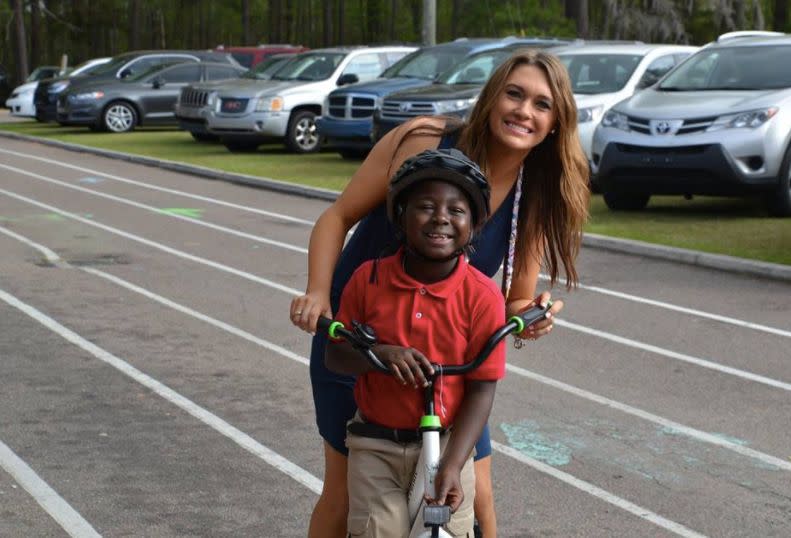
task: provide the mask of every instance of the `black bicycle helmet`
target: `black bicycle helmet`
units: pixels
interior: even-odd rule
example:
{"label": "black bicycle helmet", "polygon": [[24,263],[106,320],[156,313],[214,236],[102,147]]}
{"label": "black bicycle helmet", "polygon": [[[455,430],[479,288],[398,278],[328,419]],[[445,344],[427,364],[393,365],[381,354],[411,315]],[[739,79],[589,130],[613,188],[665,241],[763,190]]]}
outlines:
{"label": "black bicycle helmet", "polygon": [[438,149],[436,150],[427,150],[405,161],[391,180],[386,201],[388,217],[392,223],[396,221],[397,208],[401,202],[401,195],[412,186],[424,180],[440,180],[448,182],[460,188],[469,198],[473,215],[474,229],[479,229],[489,217],[490,186],[479,166],[458,149]]}

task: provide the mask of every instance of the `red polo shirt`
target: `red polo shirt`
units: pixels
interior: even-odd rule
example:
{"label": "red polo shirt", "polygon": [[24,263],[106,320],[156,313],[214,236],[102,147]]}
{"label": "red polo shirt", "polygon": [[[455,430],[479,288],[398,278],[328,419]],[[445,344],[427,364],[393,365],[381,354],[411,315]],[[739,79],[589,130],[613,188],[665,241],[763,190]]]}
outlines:
{"label": "red polo shirt", "polygon": [[[396,255],[379,260],[375,282],[370,282],[373,261],[366,262],[357,269],[344,289],[336,318],[350,328],[352,319],[374,327],[379,343],[412,347],[422,352],[432,363],[453,365],[472,361],[491,335],[504,324],[505,314],[504,299],[494,282],[469,264],[463,255],[450,277],[432,284],[423,284],[406,274],[401,263],[403,251],[399,251]],[[377,372],[371,372],[358,376],[354,389],[357,405],[367,420],[389,428],[416,429],[423,412],[423,389],[401,385],[393,376]],[[499,380],[505,374],[505,349],[502,341],[481,366],[466,376],[447,376],[435,385],[435,411],[445,427],[452,424],[463,398],[465,380]]]}

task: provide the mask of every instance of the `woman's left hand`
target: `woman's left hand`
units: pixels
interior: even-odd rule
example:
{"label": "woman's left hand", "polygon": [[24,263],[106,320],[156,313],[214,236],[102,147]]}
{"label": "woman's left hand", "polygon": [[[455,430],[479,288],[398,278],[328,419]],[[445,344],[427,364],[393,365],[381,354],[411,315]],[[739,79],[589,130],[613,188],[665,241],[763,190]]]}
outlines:
{"label": "woman's left hand", "polygon": [[[540,320],[525,328],[525,330],[518,334],[518,338],[534,340],[551,332],[553,325],[554,317],[563,309],[564,303],[559,299],[553,302],[544,319]],[[524,311],[538,304],[544,306],[550,302],[552,295],[548,292],[543,292],[540,296],[531,301],[526,305],[522,306],[513,305],[509,305],[509,310],[517,306],[516,313]]]}

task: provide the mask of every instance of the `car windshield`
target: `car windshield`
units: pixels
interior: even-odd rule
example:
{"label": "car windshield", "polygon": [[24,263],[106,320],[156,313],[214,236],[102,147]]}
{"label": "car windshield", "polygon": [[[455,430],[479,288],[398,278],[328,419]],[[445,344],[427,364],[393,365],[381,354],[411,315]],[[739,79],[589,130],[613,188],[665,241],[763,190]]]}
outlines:
{"label": "car windshield", "polygon": [[430,49],[419,50],[404,57],[382,73],[382,78],[413,78],[427,80],[433,80],[441,73],[454,66],[468,54],[467,49],[452,47],[454,48],[443,48],[437,49]]}
{"label": "car windshield", "polygon": [[137,82],[154,75],[159,72],[180,62],[171,62],[173,63],[160,64],[150,67],[150,68],[139,73],[133,74],[121,79],[122,82]]}
{"label": "car windshield", "polygon": [[342,53],[306,53],[297,56],[289,61],[271,77],[274,80],[293,80],[314,81],[327,79],[331,76],[341,61],[346,55]]}
{"label": "car windshield", "polygon": [[47,67],[38,67],[30,74],[26,80],[26,82],[33,82],[41,80],[46,78],[57,77],[59,72],[59,67]]}
{"label": "car windshield", "polygon": [[102,75],[112,73],[116,71],[125,64],[130,61],[130,56],[127,55],[114,58],[107,63],[102,65],[95,70],[92,74],[97,75]]}
{"label": "car windshield", "polygon": [[508,58],[513,51],[509,49],[499,49],[478,54],[469,58],[440,75],[437,79],[437,83],[450,85],[467,84],[471,84],[484,85],[494,70]]}
{"label": "car windshield", "polygon": [[68,76],[72,76],[76,74],[83,75],[89,74],[93,74],[100,68],[107,64],[105,63],[99,63],[89,66],[91,60],[78,64]]}
{"label": "car windshield", "polygon": [[594,94],[613,93],[622,89],[627,83],[644,56],[636,54],[610,54],[565,54],[559,56],[562,63],[567,67],[572,83],[573,94]]}
{"label": "car windshield", "polygon": [[791,70],[787,66],[791,51],[791,45],[770,46],[717,47],[703,50],[694,55],[667,76],[656,89],[666,91],[705,91],[728,90],[767,90],[791,87]]}
{"label": "car windshield", "polygon": [[271,78],[273,74],[277,72],[287,61],[294,56],[290,55],[287,56],[270,56],[262,61],[253,68],[244,73],[241,77],[242,78],[264,80]]}

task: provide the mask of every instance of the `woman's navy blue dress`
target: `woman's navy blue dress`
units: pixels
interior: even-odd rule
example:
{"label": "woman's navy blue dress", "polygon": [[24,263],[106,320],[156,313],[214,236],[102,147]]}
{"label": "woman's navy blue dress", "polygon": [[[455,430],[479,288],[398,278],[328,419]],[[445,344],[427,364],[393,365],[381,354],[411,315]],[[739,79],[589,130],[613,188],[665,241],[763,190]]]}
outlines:
{"label": "woman's navy blue dress", "polygon": [[[356,411],[353,393],[355,377],[340,375],[329,371],[324,364],[324,360],[327,337],[318,331],[313,339],[310,360],[310,371],[317,422],[320,434],[334,448],[347,456],[348,451],[345,445],[346,425]],[[331,305],[333,313],[338,311],[341,293],[354,271],[364,262],[379,257],[387,249],[397,244],[395,230],[387,217],[385,205],[382,204],[362,219],[340,255],[333,277],[331,291]],[[513,188],[508,196],[483,228],[474,241],[474,249],[469,263],[491,278],[497,273],[507,251],[515,192]],[[488,424],[476,445],[476,459],[491,455],[491,444]]]}

